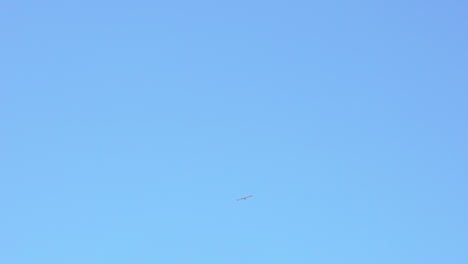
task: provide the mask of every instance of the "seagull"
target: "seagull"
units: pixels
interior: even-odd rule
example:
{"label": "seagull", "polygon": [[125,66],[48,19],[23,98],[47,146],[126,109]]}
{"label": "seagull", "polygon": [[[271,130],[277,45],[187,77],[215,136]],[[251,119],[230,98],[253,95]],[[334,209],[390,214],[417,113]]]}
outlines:
{"label": "seagull", "polygon": [[237,201],[244,200],[248,199],[249,198],[254,196],[252,195],[247,195],[249,196],[242,197],[238,199],[236,199]]}

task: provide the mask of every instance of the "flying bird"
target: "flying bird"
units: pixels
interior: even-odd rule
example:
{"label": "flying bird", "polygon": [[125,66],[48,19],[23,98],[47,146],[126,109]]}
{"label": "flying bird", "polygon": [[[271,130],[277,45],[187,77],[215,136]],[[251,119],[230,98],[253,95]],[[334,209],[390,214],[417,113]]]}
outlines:
{"label": "flying bird", "polygon": [[249,198],[254,196],[253,195],[249,195],[249,196],[242,197],[238,199],[236,199],[237,201],[244,200],[245,200]]}

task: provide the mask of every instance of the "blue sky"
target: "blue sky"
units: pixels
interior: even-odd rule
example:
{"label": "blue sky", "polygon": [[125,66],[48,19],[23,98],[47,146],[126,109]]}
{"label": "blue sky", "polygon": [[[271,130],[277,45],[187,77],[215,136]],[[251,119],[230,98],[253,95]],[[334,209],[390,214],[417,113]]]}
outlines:
{"label": "blue sky", "polygon": [[[6,1],[0,10],[1,48],[0,108],[1,126],[0,206],[0,262],[14,264],[127,264],[293,263],[302,264],[468,263],[467,163],[468,151],[467,4],[462,1],[298,1],[178,1]],[[244,195],[255,195],[244,202],[234,200]]]}

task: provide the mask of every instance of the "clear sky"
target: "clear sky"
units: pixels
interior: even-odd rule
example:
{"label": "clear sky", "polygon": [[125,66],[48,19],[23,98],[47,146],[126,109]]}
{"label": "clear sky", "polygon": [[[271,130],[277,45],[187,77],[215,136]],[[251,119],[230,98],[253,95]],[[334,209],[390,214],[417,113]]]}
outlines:
{"label": "clear sky", "polygon": [[[468,263],[468,62],[468,5],[465,1],[405,0],[381,1],[290,1],[254,0],[218,1],[27,1],[4,1],[0,10],[0,119],[0,263],[19,264],[298,264],[464,264]],[[246,201],[235,201],[244,195],[255,195]]]}

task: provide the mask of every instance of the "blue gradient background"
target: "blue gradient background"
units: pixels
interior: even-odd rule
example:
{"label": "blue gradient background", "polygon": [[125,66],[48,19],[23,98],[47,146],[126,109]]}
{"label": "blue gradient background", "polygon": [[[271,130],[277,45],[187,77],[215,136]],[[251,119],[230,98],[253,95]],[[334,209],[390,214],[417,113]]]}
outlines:
{"label": "blue gradient background", "polygon": [[[200,1],[4,1],[0,10],[1,43],[0,77],[0,263],[19,264],[182,264],[239,263],[246,264],[325,264],[468,263],[467,163],[468,151],[468,34],[467,3],[463,1],[264,1]],[[255,197],[238,203],[234,199],[251,194]]]}

